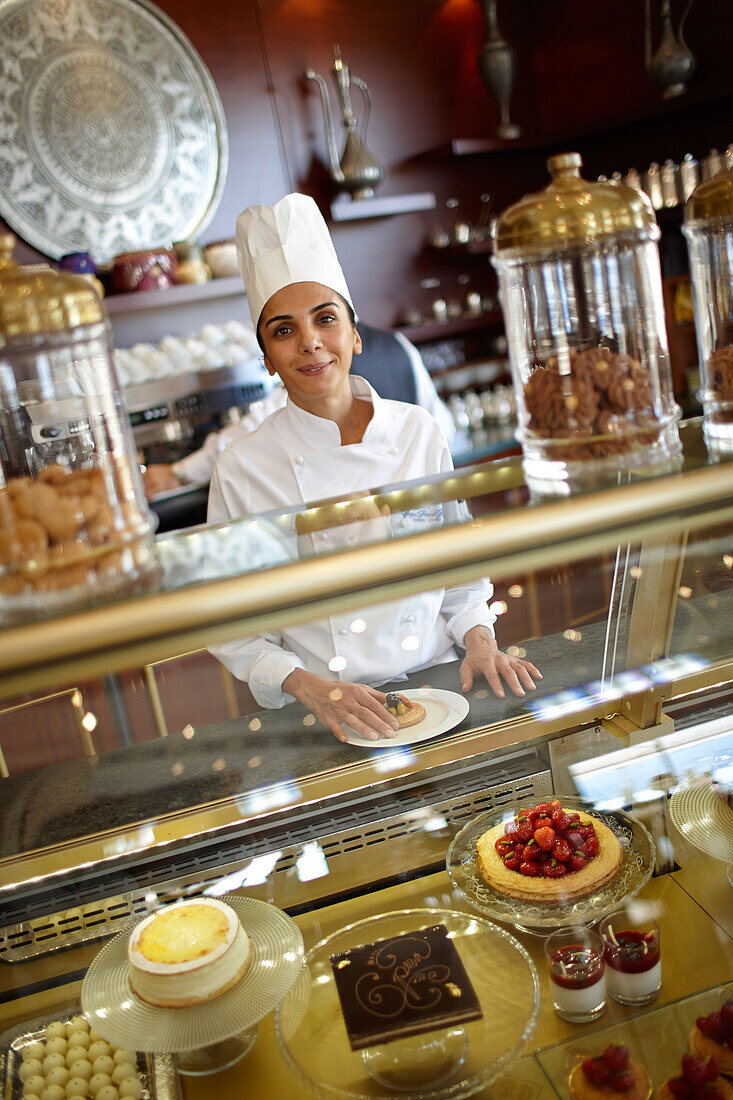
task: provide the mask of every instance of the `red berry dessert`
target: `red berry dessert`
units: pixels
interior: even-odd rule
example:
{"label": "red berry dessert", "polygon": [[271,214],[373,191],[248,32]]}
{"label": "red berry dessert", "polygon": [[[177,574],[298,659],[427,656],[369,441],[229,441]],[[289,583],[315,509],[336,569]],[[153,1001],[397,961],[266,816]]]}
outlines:
{"label": "red berry dessert", "polygon": [[650,1079],[643,1067],[630,1059],[627,1047],[615,1044],[607,1047],[600,1056],[587,1058],[574,1069],[569,1081],[570,1091],[575,1100],[637,1100],[649,1100],[652,1091]]}
{"label": "red berry dessert", "polygon": [[729,1000],[722,1007],[720,1011],[698,1018],[690,1034],[690,1048],[693,1053],[707,1057],[713,1056],[717,1059],[721,1073],[733,1075],[733,1000]]}
{"label": "red berry dessert", "polygon": [[615,875],[623,861],[623,851],[617,837],[602,821],[581,812],[565,811],[558,800],[540,803],[529,809],[518,809],[512,820],[488,830],[477,841],[479,870],[484,880],[499,893],[526,900],[557,901],[588,895],[601,887]]}
{"label": "red berry dessert", "polygon": [[658,1093],[658,1100],[733,1100],[733,1088],[719,1075],[720,1067],[717,1059],[713,1056],[707,1059],[699,1055],[688,1053],[682,1057],[682,1072],[664,1083]]}

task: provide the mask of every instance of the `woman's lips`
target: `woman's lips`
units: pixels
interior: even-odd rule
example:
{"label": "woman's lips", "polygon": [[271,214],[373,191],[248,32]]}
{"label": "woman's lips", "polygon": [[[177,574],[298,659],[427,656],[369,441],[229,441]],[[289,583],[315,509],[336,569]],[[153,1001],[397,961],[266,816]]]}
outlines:
{"label": "woman's lips", "polygon": [[298,368],[299,373],[303,373],[309,375],[313,375],[318,374],[326,370],[330,364],[330,360],[325,362],[316,363],[303,366]]}

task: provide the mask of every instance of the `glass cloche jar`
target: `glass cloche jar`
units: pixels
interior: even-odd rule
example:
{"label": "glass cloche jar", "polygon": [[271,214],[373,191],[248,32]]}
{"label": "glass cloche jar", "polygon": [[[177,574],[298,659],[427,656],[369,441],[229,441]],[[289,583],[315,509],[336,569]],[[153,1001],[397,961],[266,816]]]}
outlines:
{"label": "glass cloche jar", "polygon": [[544,192],[527,196],[503,212],[495,225],[493,262],[498,272],[516,397],[525,477],[535,496],[565,496],[574,491],[613,484],[644,468],[673,468],[681,451],[677,423],[680,414],[672,395],[657,241],[660,233],[650,203],[640,192],[615,182],[590,183],[580,178],[581,157],[574,152],[551,157],[547,164],[554,179]]}
{"label": "glass cloche jar", "polygon": [[0,234],[0,625],[136,587],[153,576],[156,566],[152,519],[144,494],[129,420],[120,398],[112,356],[109,325],[100,297],[84,276],[60,274],[47,267],[20,268],[12,261],[13,236]]}
{"label": "glass cloche jar", "polygon": [[733,171],[727,171],[699,184],[688,201],[685,210],[683,231],[686,237],[689,251],[701,380],[701,397],[704,409],[704,431],[708,446],[715,456],[733,455]]}

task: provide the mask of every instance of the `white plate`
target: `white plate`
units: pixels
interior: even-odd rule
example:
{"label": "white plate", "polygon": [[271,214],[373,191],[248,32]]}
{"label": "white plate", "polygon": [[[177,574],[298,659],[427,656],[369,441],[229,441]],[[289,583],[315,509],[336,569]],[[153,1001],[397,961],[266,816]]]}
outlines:
{"label": "white plate", "polygon": [[470,709],[468,699],[459,693],[441,689],[420,688],[403,692],[410,700],[421,703],[426,711],[426,716],[417,724],[396,733],[394,738],[381,737],[376,741],[369,740],[344,725],[348,744],[371,749],[385,749],[406,746],[433,738],[452,729],[465,718]]}

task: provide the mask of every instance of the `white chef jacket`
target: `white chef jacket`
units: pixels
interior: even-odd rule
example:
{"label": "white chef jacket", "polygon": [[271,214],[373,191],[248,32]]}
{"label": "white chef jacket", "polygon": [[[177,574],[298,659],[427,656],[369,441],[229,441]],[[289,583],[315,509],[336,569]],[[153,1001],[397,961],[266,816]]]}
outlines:
{"label": "white chef jacket", "polygon": [[[296,505],[450,471],[453,467],[447,441],[433,417],[421,407],[380,398],[366,380],[351,375],[352,394],[373,403],[373,414],[360,443],[342,446],[337,423],[308,413],[289,401],[251,433],[229,446],[216,463],[210,486],[208,522],[220,522],[251,513],[290,508]],[[212,652],[235,676],[247,682],[259,705],[277,709],[293,699],[282,690],[282,681],[296,668],[305,668],[328,679],[378,684],[456,657],[453,643],[461,644],[467,631],[480,623],[493,631],[494,617],[487,605],[494,588],[487,579],[461,586],[432,591],[373,607],[347,612],[306,624],[212,648]],[[398,532],[426,529],[469,518],[465,503],[451,502],[412,509],[384,520]],[[353,523],[308,535],[314,554],[343,549],[358,541]]]}
{"label": "white chef jacket", "polygon": [[[209,434],[201,448],[173,464],[172,471],[183,482],[209,482],[217,458],[229,445],[250,432],[271,414],[285,405],[288,393],[278,379],[266,397],[250,405],[246,414],[237,424]],[[427,409],[440,425],[449,442],[453,439],[457,428],[450,412],[438,395],[432,379],[417,348],[401,332],[393,332],[394,337],[404,349],[409,359],[415,381],[416,403]],[[264,374],[265,379],[269,382],[271,376]]]}

